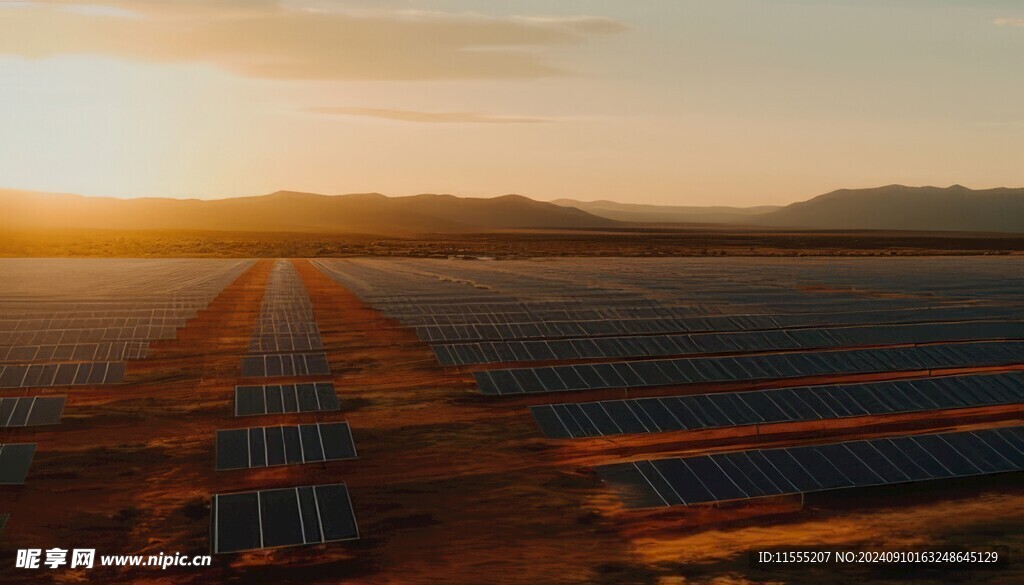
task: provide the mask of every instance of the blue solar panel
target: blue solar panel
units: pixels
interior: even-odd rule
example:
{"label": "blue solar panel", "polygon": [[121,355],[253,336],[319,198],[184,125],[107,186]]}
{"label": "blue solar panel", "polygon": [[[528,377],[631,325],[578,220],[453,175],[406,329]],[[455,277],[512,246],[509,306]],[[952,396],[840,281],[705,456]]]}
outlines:
{"label": "blue solar panel", "polygon": [[[932,410],[992,406],[1018,403],[1020,394],[1024,389],[1024,374],[1013,372],[859,384],[817,386],[782,389],[611,401],[601,403],[614,425],[602,424],[598,429],[601,435],[710,428],[793,421],[808,421],[858,416],[871,416]],[[553,438],[570,438],[592,434],[577,435],[573,430],[553,424],[543,429],[546,436]],[[638,418],[643,421],[643,431],[633,423]],[[1000,392],[985,391],[998,387]]]}
{"label": "blue solar panel", "polygon": [[598,474],[611,484],[630,493],[627,505],[638,507],[693,505],[707,502],[741,500],[781,494],[791,494],[883,485],[935,479],[1004,473],[1024,470],[1024,451],[1004,438],[1024,432],[1024,426],[1011,429],[988,429],[795,447],[756,450],[621,464],[598,468]]}

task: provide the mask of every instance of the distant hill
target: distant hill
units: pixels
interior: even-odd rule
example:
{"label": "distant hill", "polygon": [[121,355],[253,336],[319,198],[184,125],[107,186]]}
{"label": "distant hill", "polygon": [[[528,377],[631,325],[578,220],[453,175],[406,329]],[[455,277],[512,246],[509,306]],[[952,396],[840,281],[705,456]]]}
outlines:
{"label": "distant hill", "polygon": [[958,185],[945,188],[890,185],[871,189],[843,189],[783,207],[766,206],[745,208],[725,207],[691,207],[624,204],[611,201],[584,202],[568,199],[555,200],[555,204],[574,207],[602,217],[627,222],[668,223],[704,223],[810,229],[843,229],[995,232],[1024,233],[1024,189],[1001,188],[977,191]]}
{"label": "distant hill", "polygon": [[331,196],[283,191],[263,196],[210,200],[155,198],[122,199],[0,190],[0,229],[202,230],[272,232],[358,233],[388,235],[431,233],[453,233],[513,228],[604,228],[620,226],[619,222],[582,211],[514,195],[486,199],[427,194],[407,197],[388,197],[376,193]]}
{"label": "distant hill", "polygon": [[602,217],[627,222],[660,223],[707,223],[738,224],[749,223],[751,216],[757,216],[782,208],[777,206],[762,206],[745,208],[721,206],[671,206],[640,204],[627,204],[604,200],[587,202],[570,199],[559,199],[551,202],[565,207],[574,207]]}
{"label": "distant hill", "polygon": [[809,229],[959,231],[1024,233],[1024,189],[993,189],[976,191],[957,185],[946,188],[892,185],[873,189],[839,190],[784,207],[696,207],[625,204],[609,201],[583,202],[565,199],[548,203],[513,194],[494,198],[470,198],[428,194],[405,197],[388,197],[376,193],[327,196],[318,194],[281,191],[269,195],[213,200],[154,198],[121,199],[7,190],[0,190],[0,229],[210,230],[215,231],[341,233],[384,235],[481,232],[503,229],[608,229],[650,224],[718,224]]}
{"label": "distant hill", "polygon": [[958,185],[945,188],[890,185],[884,187],[854,190],[842,189],[751,218],[751,223],[756,225],[821,229],[854,229],[1001,232],[1024,232],[1024,189],[1003,188],[984,190],[974,190]]}

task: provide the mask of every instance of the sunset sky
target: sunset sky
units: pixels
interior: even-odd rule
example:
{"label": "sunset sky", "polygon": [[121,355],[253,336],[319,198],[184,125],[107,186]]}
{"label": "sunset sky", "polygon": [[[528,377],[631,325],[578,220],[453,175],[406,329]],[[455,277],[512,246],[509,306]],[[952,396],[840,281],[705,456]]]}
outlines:
{"label": "sunset sky", "polygon": [[915,185],[1024,186],[1024,3],[1019,0],[523,0],[175,0],[84,2],[0,0],[0,187],[117,196],[219,197],[260,194],[282,189],[335,193],[375,191],[395,195],[435,192],[480,196],[520,193],[544,200],[564,197],[682,205],[747,205],[788,203],[838,188],[902,183]]}

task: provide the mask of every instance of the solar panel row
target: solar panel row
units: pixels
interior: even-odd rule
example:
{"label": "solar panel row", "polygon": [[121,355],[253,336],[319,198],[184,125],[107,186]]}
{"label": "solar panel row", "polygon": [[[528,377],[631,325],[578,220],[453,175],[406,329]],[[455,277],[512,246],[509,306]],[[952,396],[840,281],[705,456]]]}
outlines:
{"label": "solar panel row", "polygon": [[328,382],[254,386],[237,386],[235,393],[235,416],[245,416],[289,412],[335,411],[341,408],[332,382]]}
{"label": "solar panel row", "polygon": [[283,334],[273,333],[271,334],[262,334],[252,340],[249,349],[254,352],[282,352],[305,351],[323,349],[323,345],[319,333],[310,334],[290,333]]}
{"label": "solar panel row", "polygon": [[494,342],[431,346],[442,365],[469,365],[489,363],[610,358],[759,352],[777,350],[821,349],[983,340],[1024,339],[1024,323],[992,321],[909,325],[889,325],[708,334],[570,339],[554,341]]}
{"label": "solar panel row", "polygon": [[751,450],[718,454],[618,464],[598,468],[599,475],[629,494],[627,504],[634,507],[687,505],[859,487],[865,487],[1000,473],[1024,470],[1024,427],[909,436],[796,447]]}
{"label": "solar panel row", "polygon": [[293,354],[280,354],[249,356],[242,357],[242,375],[248,377],[282,377],[316,375],[330,375],[330,370],[325,353]]}
{"label": "solar panel row", "polygon": [[995,366],[1021,363],[1024,352],[1024,342],[985,342],[981,343],[949,344],[914,347],[756,355],[750,356],[656,360],[481,371],[473,373],[483,394],[497,395],[619,388],[646,387],[670,385],[798,378],[830,374],[853,374],[895,371],[919,371],[943,368]]}
{"label": "solar panel row", "polygon": [[223,470],[257,468],[356,458],[356,453],[349,425],[345,422],[284,426],[260,427],[216,431],[216,469]]}
{"label": "solar panel row", "polygon": [[33,362],[76,361],[122,361],[130,359],[144,359],[148,353],[149,342],[135,341],[126,341],[122,342],[112,342],[54,345],[0,347],[0,362],[15,363]]}
{"label": "solar panel row", "polygon": [[19,485],[24,483],[30,467],[36,448],[36,443],[24,443],[20,444],[0,444],[0,485]]}
{"label": "solar panel row", "polygon": [[58,424],[65,404],[66,396],[58,396],[54,397],[34,397],[0,398],[0,428],[8,427],[39,426],[43,425]]}
{"label": "solar panel row", "polygon": [[875,311],[846,311],[831,313],[789,314],[744,314],[702,315],[688,307],[681,311],[671,307],[636,309],[616,309],[594,308],[574,311],[508,312],[499,313],[403,316],[402,323],[409,326],[506,325],[545,322],[613,322],[613,335],[713,331],[736,331],[785,328],[858,325],[964,321],[998,319],[1017,319],[1024,315],[1024,309],[1010,306],[986,306],[982,307],[933,307]]}
{"label": "solar panel row", "polygon": [[[42,329],[91,327],[101,323],[113,322],[113,326],[121,326],[151,324],[160,325],[174,325],[178,322],[192,317],[198,303],[187,303],[183,306],[172,308],[154,308],[150,305],[162,303],[147,302],[143,299],[135,299],[131,303],[115,302],[102,302],[76,303],[71,306],[61,303],[54,303],[36,299],[30,302],[20,310],[12,309],[10,303],[4,303],[3,318],[0,318],[3,330],[12,330],[12,324],[30,320],[38,320],[41,325],[32,327]],[[123,318],[131,321],[118,322]]]}
{"label": "solar panel row", "polygon": [[0,318],[0,332],[25,331],[41,331],[79,329],[131,328],[142,326],[169,327],[183,327],[195,311],[194,309],[175,311],[189,316],[176,315],[172,317],[134,316],[123,316],[91,317],[81,316],[60,318],[48,317],[26,318]]}
{"label": "solar panel row", "polygon": [[359,535],[347,487],[344,483],[213,495],[211,521],[211,537],[214,554],[256,549],[331,542],[356,539]]}
{"label": "solar panel row", "polygon": [[696,307],[670,307],[616,308],[583,308],[568,310],[550,310],[514,311],[484,313],[409,315],[402,315],[403,324],[410,326],[445,326],[475,324],[506,324],[560,321],[603,321],[646,320],[661,321],[707,314],[709,311]]}
{"label": "solar panel row", "polygon": [[125,362],[92,362],[90,363],[74,363],[19,365],[0,366],[0,389],[80,385],[124,383]]}
{"label": "solar panel row", "polygon": [[529,409],[543,432],[548,438],[578,438],[635,433],[648,433],[789,422],[989,406],[1024,402],[1024,373],[960,376],[876,383],[803,387],[755,391],[533,406]]}
{"label": "solar panel row", "polygon": [[[201,295],[177,299],[153,298],[137,294],[131,301],[102,299],[92,299],[80,302],[63,302],[37,298],[19,303],[6,299],[0,300],[0,309],[4,320],[44,319],[54,323],[61,320],[96,319],[116,319],[130,317],[153,320],[152,324],[160,324],[156,319],[166,319],[168,324],[175,319],[189,318],[209,299],[208,295]],[[226,283],[231,279],[226,279],[222,283]]]}
{"label": "solar panel row", "polygon": [[[560,301],[492,302],[491,298],[478,302],[450,302],[450,295],[438,303],[417,303],[402,301],[376,303],[380,311],[390,315],[439,315],[450,314],[457,315],[498,313],[511,311],[516,312],[536,313],[540,311],[555,311],[588,309],[592,301],[580,298]],[[608,309],[621,308],[631,309],[662,306],[659,301],[631,296],[629,298],[601,300],[602,308]],[[694,308],[692,314],[706,314],[708,309]],[[494,297],[492,292],[488,297]]]}
{"label": "solar panel row", "polygon": [[18,346],[90,343],[136,340],[137,341],[147,341],[155,339],[175,339],[178,328],[172,327],[163,327],[141,326],[136,327],[88,329],[77,329],[34,331],[23,331],[0,333],[0,345],[7,346]]}
{"label": "solar panel row", "polygon": [[425,325],[416,327],[417,335],[425,341],[439,343],[464,341],[515,340],[680,333],[711,333],[776,330],[797,328],[869,325],[882,323],[898,324],[1020,318],[1024,314],[1024,310],[1014,307],[908,309],[893,311],[844,312],[837,313],[721,315],[691,318],[575,321],[542,321],[488,324]]}

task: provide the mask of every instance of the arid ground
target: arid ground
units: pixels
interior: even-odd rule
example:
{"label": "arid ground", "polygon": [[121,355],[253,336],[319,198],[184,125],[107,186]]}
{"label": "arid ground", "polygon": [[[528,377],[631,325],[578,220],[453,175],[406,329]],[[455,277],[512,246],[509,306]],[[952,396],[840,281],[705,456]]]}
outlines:
{"label": "arid ground", "polygon": [[554,257],[689,256],[846,256],[1024,254],[1024,235],[959,232],[827,231],[770,230],[709,225],[684,228],[643,228],[597,231],[575,230],[510,230],[471,234],[430,234],[406,237],[342,234],[216,232],[67,230],[7,231],[0,240],[0,257],[225,257],[248,258],[370,256],[427,258],[457,256],[506,258]]}
{"label": "arid ground", "polygon": [[[1021,424],[1022,406],[859,419],[842,426],[815,424],[778,425],[755,437],[741,432],[665,433],[561,442],[543,438],[522,400],[480,394],[468,369],[442,367],[414,332],[373,309],[306,260],[292,260],[309,293],[341,402],[341,412],[273,415],[254,422],[233,417],[233,388],[246,382],[239,371],[273,261],[261,260],[229,286],[173,339],[156,343],[147,359],[129,362],[126,385],[1,391],[2,396],[68,394],[68,402],[60,425],[1,430],[5,442],[38,442],[38,449],[25,486],[0,487],[0,511],[14,512],[0,541],[4,566],[0,583],[743,583],[1019,583],[1024,577],[1024,489],[1019,474],[743,503],[656,511],[627,510],[591,470],[597,464],[728,448],[804,443],[949,429]],[[361,535],[359,541],[216,556],[208,569],[16,570],[8,567],[16,548],[89,547],[101,554],[206,553],[209,549],[210,494],[340,481],[348,483]],[[350,423],[359,455],[357,460],[242,471],[215,472],[213,436],[221,428],[345,419]],[[746,551],[778,547],[820,550],[965,548],[998,549],[1011,561],[1003,567],[964,574],[941,570],[914,572],[808,566],[770,570],[751,568]],[[686,394],[708,390],[698,385],[685,388]],[[471,254],[477,244],[470,239],[463,247]],[[998,370],[1024,370],[1021,363]]]}

